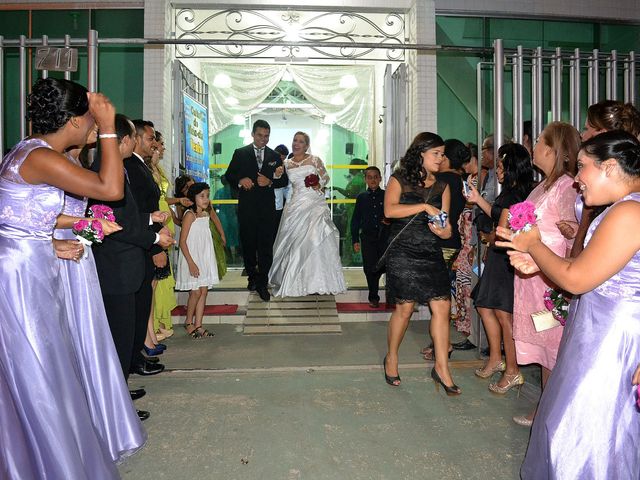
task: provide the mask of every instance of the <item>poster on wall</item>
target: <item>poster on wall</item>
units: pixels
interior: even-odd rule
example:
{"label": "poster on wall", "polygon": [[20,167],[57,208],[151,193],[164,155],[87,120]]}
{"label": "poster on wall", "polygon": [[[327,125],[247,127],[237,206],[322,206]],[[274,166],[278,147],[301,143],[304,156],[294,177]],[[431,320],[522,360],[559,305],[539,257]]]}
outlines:
{"label": "poster on wall", "polygon": [[208,117],[207,108],[183,92],[185,146],[186,162],[185,160],[186,174],[191,176],[198,182],[208,182],[209,178],[209,153],[208,130]]}

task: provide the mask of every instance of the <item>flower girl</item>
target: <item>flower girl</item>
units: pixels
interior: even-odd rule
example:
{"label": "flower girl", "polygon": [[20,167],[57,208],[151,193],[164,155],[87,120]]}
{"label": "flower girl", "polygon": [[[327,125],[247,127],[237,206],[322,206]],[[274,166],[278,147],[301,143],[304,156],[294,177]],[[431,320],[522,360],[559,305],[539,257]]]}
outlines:
{"label": "flower girl", "polygon": [[183,215],[179,244],[180,252],[177,268],[176,290],[189,291],[186,316],[184,328],[192,338],[212,337],[214,334],[203,328],[202,324],[208,289],[219,282],[212,237],[209,228],[209,184],[202,182],[192,184],[186,196],[194,203]]}

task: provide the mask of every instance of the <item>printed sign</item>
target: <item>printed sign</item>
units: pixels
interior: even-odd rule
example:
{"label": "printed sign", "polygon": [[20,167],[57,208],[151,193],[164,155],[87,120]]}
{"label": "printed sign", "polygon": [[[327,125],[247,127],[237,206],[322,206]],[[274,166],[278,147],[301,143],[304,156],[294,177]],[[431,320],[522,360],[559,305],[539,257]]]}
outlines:
{"label": "printed sign", "polygon": [[209,182],[209,152],[208,129],[208,115],[207,108],[202,105],[186,94],[183,94],[184,118],[184,128],[185,136],[184,140],[186,159],[185,158],[186,173],[191,176],[198,182]]}

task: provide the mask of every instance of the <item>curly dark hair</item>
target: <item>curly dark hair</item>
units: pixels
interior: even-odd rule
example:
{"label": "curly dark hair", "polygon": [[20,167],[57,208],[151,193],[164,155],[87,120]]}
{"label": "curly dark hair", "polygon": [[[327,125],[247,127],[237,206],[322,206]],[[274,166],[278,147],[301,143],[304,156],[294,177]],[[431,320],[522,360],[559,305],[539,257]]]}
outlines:
{"label": "curly dark hair", "polygon": [[498,155],[501,162],[504,174],[504,179],[502,184],[505,191],[513,191],[517,193],[519,197],[523,198],[527,197],[535,185],[534,178],[534,170],[528,150],[523,145],[516,143],[508,143],[501,146],[498,151]]}
{"label": "curly dark hair", "polygon": [[427,173],[423,166],[423,160],[421,154],[426,151],[434,148],[444,146],[444,141],[439,135],[429,132],[422,132],[416,136],[411,145],[405,154],[400,160],[400,166],[397,173],[403,181],[410,185],[421,186],[427,177]]}
{"label": "curly dark hair", "polygon": [[55,132],[64,126],[72,117],[84,115],[89,109],[88,92],[85,87],[69,80],[51,78],[39,79],[34,85],[27,99],[27,119],[32,122],[32,131],[36,134],[47,134]]}
{"label": "curly dark hair", "polygon": [[174,194],[175,198],[181,198],[186,196],[182,193],[187,183],[194,180],[190,175],[183,174],[175,179],[175,183]]}

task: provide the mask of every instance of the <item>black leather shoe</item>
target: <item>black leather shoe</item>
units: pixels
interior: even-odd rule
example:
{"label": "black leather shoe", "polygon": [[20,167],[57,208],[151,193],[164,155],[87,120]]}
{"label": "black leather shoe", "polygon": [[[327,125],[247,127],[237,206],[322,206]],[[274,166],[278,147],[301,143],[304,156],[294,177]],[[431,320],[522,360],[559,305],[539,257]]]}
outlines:
{"label": "black leather shoe", "polygon": [[156,356],[147,356],[143,355],[146,361],[152,363],[157,363],[159,362],[159,358]]}
{"label": "black leather shoe", "polygon": [[477,347],[467,339],[464,341],[452,344],[453,349],[456,350],[469,350],[474,349]]}
{"label": "black leather shoe", "polygon": [[142,388],[138,389],[130,390],[131,399],[134,400],[141,398],[146,395],[146,391]]}
{"label": "black leather shoe", "polygon": [[380,305],[379,300],[370,300],[369,303],[369,307],[372,308],[376,309],[379,308]]}
{"label": "black leather shoe", "polygon": [[140,410],[136,410],[139,418],[142,422],[150,417],[150,413],[148,411]]}
{"label": "black leather shoe", "polygon": [[266,302],[270,301],[270,294],[267,288],[265,287],[257,287],[257,292],[261,299]]}
{"label": "black leather shoe", "polygon": [[255,282],[253,281],[249,281],[247,287],[248,290],[251,291],[255,291],[257,290],[257,286]]}
{"label": "black leather shoe", "polygon": [[144,363],[133,366],[130,372],[141,375],[153,375],[161,373],[165,367],[163,364],[157,363],[144,362]]}

